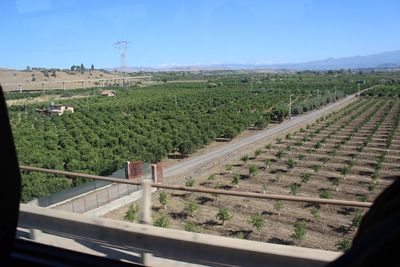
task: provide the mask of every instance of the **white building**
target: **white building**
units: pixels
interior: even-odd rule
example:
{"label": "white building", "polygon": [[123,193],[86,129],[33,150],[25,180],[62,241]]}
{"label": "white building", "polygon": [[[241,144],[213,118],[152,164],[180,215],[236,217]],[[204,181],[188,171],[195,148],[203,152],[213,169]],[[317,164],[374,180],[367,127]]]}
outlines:
{"label": "white building", "polygon": [[59,105],[52,103],[51,103],[48,108],[48,112],[50,116],[55,115],[61,115],[65,112],[74,112],[74,108],[71,106]]}
{"label": "white building", "polygon": [[114,97],[116,96],[116,92],[115,91],[107,90],[103,90],[105,91],[101,92],[101,96],[110,97]]}

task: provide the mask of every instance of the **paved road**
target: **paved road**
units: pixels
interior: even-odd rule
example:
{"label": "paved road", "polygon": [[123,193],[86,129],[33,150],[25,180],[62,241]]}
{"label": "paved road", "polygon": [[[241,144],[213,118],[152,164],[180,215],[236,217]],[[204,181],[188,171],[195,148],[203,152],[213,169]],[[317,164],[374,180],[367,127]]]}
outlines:
{"label": "paved road", "polygon": [[168,177],[175,176],[184,172],[195,169],[220,157],[229,155],[245,147],[269,137],[271,137],[288,130],[293,129],[306,122],[333,110],[339,106],[344,104],[354,99],[355,98],[355,94],[346,97],[336,102],[304,115],[297,116],[280,124],[275,127],[263,130],[256,134],[245,138],[239,139],[236,142],[225,145],[225,146],[216,148],[203,155],[191,158],[166,169],[163,176]]}
{"label": "paved road", "polygon": [[[201,169],[204,165],[216,160],[221,157],[230,155],[249,145],[267,138],[271,138],[278,134],[298,127],[303,124],[324,114],[332,111],[338,107],[349,102],[355,98],[355,95],[351,95],[336,102],[326,106],[318,110],[313,111],[307,114],[295,117],[271,128],[263,130],[256,134],[248,137],[239,138],[224,146],[215,148],[200,156],[194,156],[175,165],[164,170],[164,175],[166,178],[175,176],[189,171],[192,172],[195,170]],[[61,204],[55,206],[54,208],[73,212],[84,213],[123,197],[130,193],[137,191],[138,187],[133,188],[125,184],[113,184],[102,189],[99,189],[74,198],[70,200],[65,201]]]}

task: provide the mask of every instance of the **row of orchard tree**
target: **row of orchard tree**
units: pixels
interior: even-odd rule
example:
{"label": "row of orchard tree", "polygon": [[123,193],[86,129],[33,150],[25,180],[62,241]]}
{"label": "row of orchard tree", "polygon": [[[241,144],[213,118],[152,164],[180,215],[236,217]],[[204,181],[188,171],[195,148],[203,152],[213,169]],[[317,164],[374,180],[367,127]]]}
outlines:
{"label": "row of orchard tree", "polygon": [[[207,145],[216,138],[221,137],[231,139],[250,127],[262,129],[267,126],[271,120],[281,121],[288,116],[289,85],[284,83],[274,88],[261,88],[237,87],[228,83],[214,88],[203,87],[193,83],[181,83],[171,84],[167,84],[143,88],[120,89],[116,98],[89,97],[65,101],[62,104],[70,104],[75,108],[75,112],[49,118],[40,115],[33,110],[41,105],[37,105],[10,107],[10,115],[20,163],[26,165],[103,175],[107,175],[122,167],[123,162],[127,160],[142,160],[146,162],[157,162],[172,154],[184,157],[198,149]],[[61,178],[46,180],[47,176],[40,174],[24,174],[23,201],[46,195],[78,184],[83,181]],[[327,86],[324,91],[322,82],[317,93],[311,88],[304,87],[298,88],[292,104],[294,113],[301,113],[333,101],[331,88]],[[297,112],[295,107],[299,107]]]}

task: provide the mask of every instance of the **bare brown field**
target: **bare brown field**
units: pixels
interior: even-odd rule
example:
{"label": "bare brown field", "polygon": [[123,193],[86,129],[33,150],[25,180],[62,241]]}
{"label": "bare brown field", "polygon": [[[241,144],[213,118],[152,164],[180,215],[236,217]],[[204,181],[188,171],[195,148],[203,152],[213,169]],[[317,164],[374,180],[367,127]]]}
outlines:
{"label": "bare brown field", "polygon": [[55,72],[55,78],[50,71],[48,77],[46,77],[43,72],[34,70],[29,72],[23,71],[4,69],[0,69],[0,82],[2,85],[4,91],[12,91],[19,90],[18,84],[21,83],[23,90],[42,90],[42,82],[46,83],[44,88],[48,90],[53,89],[63,89],[63,81],[70,81],[65,84],[65,89],[74,89],[81,88],[83,84],[79,81],[85,80],[85,87],[89,87],[90,85],[95,86],[95,84],[89,80],[121,78],[123,74],[118,72],[106,72],[98,70],[87,70],[83,72],[76,71],[72,72],[58,71]]}

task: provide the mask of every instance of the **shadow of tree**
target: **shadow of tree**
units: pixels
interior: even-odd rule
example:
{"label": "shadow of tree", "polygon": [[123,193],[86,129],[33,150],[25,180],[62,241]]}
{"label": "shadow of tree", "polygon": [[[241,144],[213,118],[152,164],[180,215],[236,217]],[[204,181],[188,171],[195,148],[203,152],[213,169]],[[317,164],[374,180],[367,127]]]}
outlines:
{"label": "shadow of tree", "polygon": [[214,200],[215,199],[205,196],[199,196],[201,197],[197,197],[196,199],[198,203],[199,204],[203,205],[209,202],[213,202]]}
{"label": "shadow of tree", "polygon": [[290,240],[286,240],[279,238],[274,237],[269,239],[268,238],[268,242],[276,244],[289,245],[294,245],[294,242]]}
{"label": "shadow of tree", "polygon": [[171,218],[175,220],[179,220],[186,219],[188,217],[187,213],[183,212],[169,212],[168,214]]}
{"label": "shadow of tree", "polygon": [[239,237],[239,236],[244,239],[248,239],[250,235],[253,231],[251,230],[228,230],[227,232],[229,236],[234,237]]}
{"label": "shadow of tree", "polygon": [[232,186],[230,185],[221,185],[219,188],[219,189],[228,190],[232,189]]}
{"label": "shadow of tree", "polygon": [[335,228],[334,229],[335,232],[342,234],[347,234],[349,231],[349,227],[345,226],[346,225],[342,225],[340,226],[339,226]]}
{"label": "shadow of tree", "polygon": [[204,222],[197,224],[199,225],[208,226],[212,226],[221,225],[220,223],[212,219],[208,220]]}
{"label": "shadow of tree", "polygon": [[191,194],[189,193],[171,193],[172,198],[173,197],[176,197],[185,198]]}
{"label": "shadow of tree", "polygon": [[161,207],[157,207],[153,206],[151,207],[152,211],[157,212],[161,209]]}
{"label": "shadow of tree", "polygon": [[356,209],[351,207],[342,207],[336,212],[339,214],[344,215],[348,215],[353,212],[357,210]]}
{"label": "shadow of tree", "polygon": [[261,214],[263,215],[272,216],[274,213],[267,211],[263,211]]}

